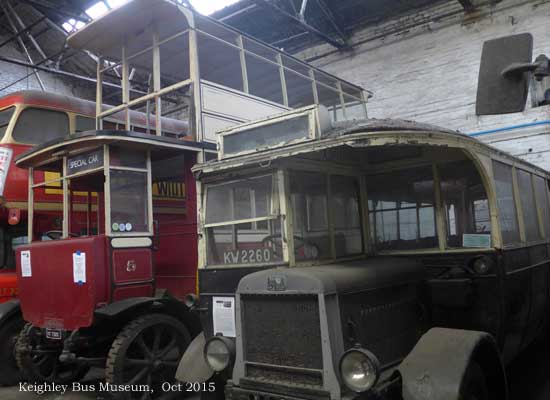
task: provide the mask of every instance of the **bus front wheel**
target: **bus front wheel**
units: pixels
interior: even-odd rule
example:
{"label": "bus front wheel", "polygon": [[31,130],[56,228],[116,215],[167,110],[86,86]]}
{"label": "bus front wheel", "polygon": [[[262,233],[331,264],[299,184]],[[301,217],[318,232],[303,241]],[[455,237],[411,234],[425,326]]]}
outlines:
{"label": "bus front wheel", "polygon": [[485,376],[482,369],[479,364],[474,361],[472,361],[466,370],[461,383],[460,392],[460,400],[490,400],[488,388]]}
{"label": "bus front wheel", "polygon": [[15,359],[15,346],[17,339],[17,337],[24,325],[24,322],[20,316],[21,315],[15,315],[9,319],[0,326],[0,385],[5,386],[13,386],[20,382],[21,378],[21,375]]}

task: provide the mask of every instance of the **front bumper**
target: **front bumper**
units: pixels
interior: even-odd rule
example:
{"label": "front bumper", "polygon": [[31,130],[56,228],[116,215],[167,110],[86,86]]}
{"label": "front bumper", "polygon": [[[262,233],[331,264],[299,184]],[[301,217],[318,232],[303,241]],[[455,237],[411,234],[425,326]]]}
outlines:
{"label": "front bumper", "polygon": [[[279,385],[273,386],[273,391],[268,384],[257,384],[258,388],[253,388],[247,380],[246,382],[246,388],[235,386],[230,380],[225,387],[225,400],[332,400],[328,392],[317,390],[311,390],[286,387],[283,391]],[[342,396],[342,400],[364,399],[365,400],[403,400],[402,393],[401,377],[397,372],[378,383],[370,392],[358,394],[348,392]]]}
{"label": "front bumper", "polygon": [[225,388],[225,399],[228,400],[330,400],[328,393],[324,395],[320,394],[316,395],[309,395],[302,393],[296,395],[287,393],[283,394],[256,389],[245,389],[228,383]]}

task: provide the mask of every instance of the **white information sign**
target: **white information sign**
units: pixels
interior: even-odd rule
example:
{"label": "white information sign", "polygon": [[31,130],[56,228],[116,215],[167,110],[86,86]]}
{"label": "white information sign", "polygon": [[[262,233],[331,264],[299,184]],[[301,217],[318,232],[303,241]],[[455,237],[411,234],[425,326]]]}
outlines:
{"label": "white information sign", "polygon": [[236,337],[235,318],[235,299],[232,297],[213,297],[213,330],[215,335],[220,333],[224,336],[229,337]]}
{"label": "white information sign", "polygon": [[82,284],[86,282],[86,257],[85,253],[78,251],[75,253],[73,253],[73,278],[75,283]]}
{"label": "white information sign", "polygon": [[22,277],[31,277],[32,275],[31,260],[31,255],[30,250],[25,250],[27,251],[21,251],[21,273]]}

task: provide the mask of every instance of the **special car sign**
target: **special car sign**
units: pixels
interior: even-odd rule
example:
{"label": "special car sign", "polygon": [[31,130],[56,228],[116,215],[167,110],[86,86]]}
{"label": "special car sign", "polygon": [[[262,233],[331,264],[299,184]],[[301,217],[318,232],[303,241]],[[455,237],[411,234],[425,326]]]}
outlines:
{"label": "special car sign", "polygon": [[99,149],[91,152],[84,153],[73,157],[67,158],[67,176],[69,176],[79,172],[90,170],[99,167],[103,166],[103,149]]}

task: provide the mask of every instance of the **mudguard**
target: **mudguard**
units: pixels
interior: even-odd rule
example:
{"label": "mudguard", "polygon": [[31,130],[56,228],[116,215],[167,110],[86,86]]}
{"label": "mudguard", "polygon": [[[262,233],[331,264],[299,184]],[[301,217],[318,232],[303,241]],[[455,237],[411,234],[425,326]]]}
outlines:
{"label": "mudguard", "polygon": [[202,331],[202,329],[198,315],[194,313],[180,300],[168,294],[155,297],[138,297],[121,300],[104,306],[95,310],[94,315],[101,320],[113,320],[119,322],[129,319],[148,310],[154,312],[164,313],[170,315],[184,323],[192,338],[193,338]]}
{"label": "mudguard", "polygon": [[483,332],[438,328],[433,328],[423,335],[414,348],[399,366],[398,369],[402,377],[403,400],[459,400],[459,393],[462,379],[470,362],[474,361],[479,364],[486,376],[489,390],[498,399],[507,400],[508,396],[505,372],[497,346],[492,336],[487,333]]}
{"label": "mudguard", "polygon": [[20,314],[21,310],[20,309],[20,302],[18,299],[14,299],[0,304],[0,324],[2,324],[16,314]]}
{"label": "mudguard", "polygon": [[203,352],[206,341],[204,332],[200,332],[191,343],[185,352],[179,364],[176,374],[176,379],[181,382],[196,382],[203,383],[213,376],[214,372],[208,365],[204,359]]}
{"label": "mudguard", "polygon": [[151,305],[156,301],[163,300],[151,297],[136,297],[134,298],[130,298],[114,302],[102,307],[95,310],[95,314],[99,317],[111,318],[115,318],[121,314],[136,308],[143,306],[147,306]]}

